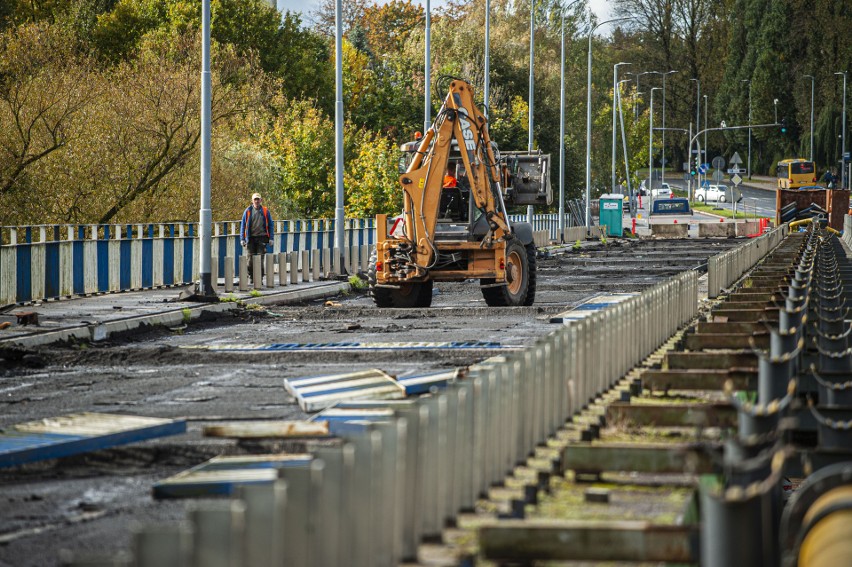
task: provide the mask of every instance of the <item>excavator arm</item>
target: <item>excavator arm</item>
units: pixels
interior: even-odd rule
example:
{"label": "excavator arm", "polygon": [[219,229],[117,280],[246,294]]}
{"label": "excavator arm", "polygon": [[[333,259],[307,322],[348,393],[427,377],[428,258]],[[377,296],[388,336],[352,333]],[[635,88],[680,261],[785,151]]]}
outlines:
{"label": "excavator arm", "polygon": [[405,195],[404,206],[405,233],[416,258],[415,263],[419,270],[428,270],[434,264],[437,254],[434,238],[444,174],[448,162],[453,140],[457,142],[463,163],[471,184],[471,196],[477,209],[485,216],[490,231],[480,246],[487,248],[492,247],[495,241],[508,239],[511,232],[502,198],[499,167],[493,151],[487,127],[487,120],[474,103],[474,94],[471,85],[459,78],[451,82],[448,94],[432,126],[427,132],[406,172],[400,176],[400,183]]}

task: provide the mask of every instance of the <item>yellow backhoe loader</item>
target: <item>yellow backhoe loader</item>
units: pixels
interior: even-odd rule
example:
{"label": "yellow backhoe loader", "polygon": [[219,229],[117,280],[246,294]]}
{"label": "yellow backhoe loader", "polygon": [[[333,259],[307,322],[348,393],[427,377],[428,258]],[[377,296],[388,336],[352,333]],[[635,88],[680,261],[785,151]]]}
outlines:
{"label": "yellow backhoe loader", "polygon": [[459,78],[449,83],[448,94],[433,124],[420,141],[403,144],[400,181],[404,202],[402,216],[393,219],[377,214],[377,244],[370,261],[368,275],[372,297],[379,307],[429,307],[432,300],[433,282],[479,279],[485,302],[491,306],[520,306],[533,304],[536,288],[536,252],[531,224],[510,221],[506,206],[550,203],[552,198],[549,179],[549,155],[530,152],[514,152],[501,154],[489,136],[486,118],[474,104],[474,93],[470,84]]}

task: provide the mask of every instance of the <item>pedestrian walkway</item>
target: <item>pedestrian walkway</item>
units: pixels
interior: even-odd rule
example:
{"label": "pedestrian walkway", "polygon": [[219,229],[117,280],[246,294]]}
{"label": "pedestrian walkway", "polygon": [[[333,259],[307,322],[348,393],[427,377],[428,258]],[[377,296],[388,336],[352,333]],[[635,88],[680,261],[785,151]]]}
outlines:
{"label": "pedestrian walkway", "polygon": [[40,302],[15,306],[0,315],[0,349],[11,347],[30,347],[75,339],[97,341],[104,340],[117,333],[130,331],[145,326],[158,325],[176,327],[207,314],[222,313],[239,308],[239,303],[274,304],[296,303],[334,296],[350,289],[350,284],[345,281],[319,281],[302,283],[284,288],[261,289],[253,292],[220,293],[220,302],[205,303],[179,300],[184,287],[159,288],[140,291],[101,294],[79,298]]}

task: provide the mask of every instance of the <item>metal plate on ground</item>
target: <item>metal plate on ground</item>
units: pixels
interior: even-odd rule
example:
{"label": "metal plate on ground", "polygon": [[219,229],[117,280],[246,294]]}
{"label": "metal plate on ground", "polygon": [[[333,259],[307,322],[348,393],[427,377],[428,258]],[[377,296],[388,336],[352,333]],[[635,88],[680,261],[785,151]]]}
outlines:
{"label": "metal plate on ground", "polygon": [[186,421],[138,416],[84,412],[19,424],[0,431],[0,467],[7,467],[40,460],[58,458],[153,438],[184,433],[186,429]]}
{"label": "metal plate on ground", "polygon": [[236,351],[282,351],[286,352],[329,351],[337,352],[342,351],[407,350],[464,350],[487,349],[513,349],[522,348],[518,346],[503,346],[500,342],[492,341],[447,341],[443,342],[379,342],[373,343],[351,342],[321,343],[292,343],[252,344],[193,345],[183,345],[178,348],[189,349]]}
{"label": "metal plate on ground", "polygon": [[397,382],[405,388],[406,395],[416,395],[429,392],[434,388],[444,388],[449,382],[453,382],[459,378],[459,369],[453,369],[448,371],[444,370],[420,374],[397,377]]}
{"label": "metal plate on ground", "polygon": [[583,319],[598,311],[605,309],[617,304],[625,301],[640,294],[639,293],[608,293],[596,295],[571,309],[551,317],[549,321],[555,323],[569,324],[575,321]]}
{"label": "metal plate on ground", "polygon": [[272,483],[278,478],[278,469],[289,467],[307,467],[313,457],[308,454],[280,454],[278,455],[257,455],[217,457],[158,483],[153,486],[153,496],[158,499],[175,498],[188,498],[232,495],[240,485]]}
{"label": "metal plate on ground", "polygon": [[284,386],[296,399],[303,411],[310,412],[317,411],[334,406],[341,401],[359,399],[400,399],[406,396],[406,388],[381,370],[373,369],[363,371],[332,375],[284,379]]}

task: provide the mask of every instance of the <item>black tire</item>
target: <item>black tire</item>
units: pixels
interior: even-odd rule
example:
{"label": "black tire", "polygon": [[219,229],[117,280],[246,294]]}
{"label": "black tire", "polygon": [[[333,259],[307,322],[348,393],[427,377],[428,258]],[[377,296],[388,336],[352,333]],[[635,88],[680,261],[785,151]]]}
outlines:
{"label": "black tire", "polygon": [[720,195],[719,200],[719,202],[723,203],[726,202],[726,196],[724,195]]}
{"label": "black tire", "polygon": [[376,287],[377,278],[376,273],[377,252],[375,248],[371,252],[367,274],[370,288],[370,294],[378,307],[387,308],[405,308],[430,307],[432,300],[433,280],[408,284],[401,284],[399,289]]}
{"label": "black tire", "polygon": [[696,198],[697,201],[701,203],[703,203],[705,200],[704,196],[700,195],[697,195]]}
{"label": "black tire", "polygon": [[[530,305],[534,298],[535,288],[533,283],[533,293],[527,304],[530,293],[531,275],[528,248],[521,244],[516,238],[507,243],[506,252],[506,272],[507,284],[495,287],[482,287],[482,293],[487,305],[492,306],[515,306]],[[489,285],[494,283],[494,279],[488,278],[481,278],[481,285]],[[528,247],[533,249],[533,269],[535,266],[535,246],[531,243]]]}
{"label": "black tire", "polygon": [[525,246],[527,256],[529,280],[527,296],[522,305],[529,306],[533,305],[535,299],[537,283],[536,281],[537,263],[536,259],[537,251],[536,247],[534,243],[530,243]]}

